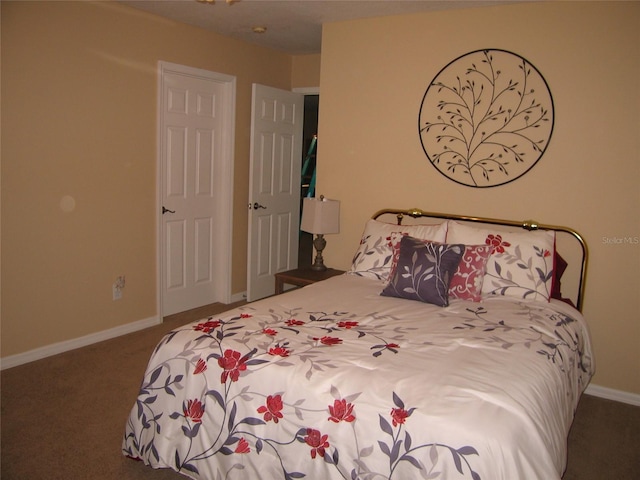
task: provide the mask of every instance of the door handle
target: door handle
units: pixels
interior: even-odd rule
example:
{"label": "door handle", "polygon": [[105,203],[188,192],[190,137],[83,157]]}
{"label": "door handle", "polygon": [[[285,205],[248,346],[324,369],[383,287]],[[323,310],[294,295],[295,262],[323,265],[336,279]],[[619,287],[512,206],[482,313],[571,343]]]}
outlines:
{"label": "door handle", "polygon": [[162,214],[164,215],[166,213],[175,213],[175,211],[168,209],[164,206],[162,208]]}
{"label": "door handle", "polygon": [[262,205],[257,202],[256,201],[253,205],[254,210],[261,209],[266,209],[268,208]]}

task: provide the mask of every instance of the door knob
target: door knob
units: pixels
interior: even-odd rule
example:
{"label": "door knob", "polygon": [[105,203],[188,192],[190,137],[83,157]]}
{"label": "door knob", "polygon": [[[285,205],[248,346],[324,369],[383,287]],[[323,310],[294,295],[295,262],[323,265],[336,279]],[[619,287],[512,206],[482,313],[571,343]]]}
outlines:
{"label": "door knob", "polygon": [[256,201],[253,205],[253,207],[255,210],[260,209],[265,209],[268,208],[262,205],[257,202]]}
{"label": "door knob", "polygon": [[164,215],[166,213],[175,213],[175,211],[168,209],[164,206],[162,208],[162,214]]}

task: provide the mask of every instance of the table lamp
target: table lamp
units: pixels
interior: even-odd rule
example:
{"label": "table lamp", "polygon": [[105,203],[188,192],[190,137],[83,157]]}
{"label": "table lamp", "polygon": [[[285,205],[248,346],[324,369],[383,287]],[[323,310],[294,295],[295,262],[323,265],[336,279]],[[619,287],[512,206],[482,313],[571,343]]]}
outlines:
{"label": "table lamp", "polygon": [[328,270],[323,261],[322,253],[326,245],[325,234],[332,234],[339,233],[340,202],[336,200],[328,200],[322,194],[319,198],[311,197],[307,197],[303,199],[303,211],[300,230],[317,235],[313,242],[317,253],[314,262],[311,267],[312,270],[321,271]]}

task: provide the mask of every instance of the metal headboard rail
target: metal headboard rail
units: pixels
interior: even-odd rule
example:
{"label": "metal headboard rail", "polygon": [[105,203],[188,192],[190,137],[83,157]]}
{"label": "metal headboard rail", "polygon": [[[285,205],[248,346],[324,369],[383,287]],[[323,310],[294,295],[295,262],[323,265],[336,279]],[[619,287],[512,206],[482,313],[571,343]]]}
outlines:
{"label": "metal headboard rail", "polygon": [[582,312],[586,280],[586,276],[588,261],[588,247],[583,237],[575,230],[567,227],[543,224],[533,220],[517,221],[479,217],[475,217],[452,214],[429,212],[414,208],[406,210],[394,209],[384,209],[375,213],[371,218],[376,219],[383,215],[395,215],[399,226],[402,222],[404,216],[409,216],[413,218],[428,217],[449,220],[455,220],[503,226],[511,226],[525,229],[530,231],[539,230],[549,230],[559,232],[564,232],[574,237],[580,245],[582,250],[582,256],[576,305],[578,310]]}

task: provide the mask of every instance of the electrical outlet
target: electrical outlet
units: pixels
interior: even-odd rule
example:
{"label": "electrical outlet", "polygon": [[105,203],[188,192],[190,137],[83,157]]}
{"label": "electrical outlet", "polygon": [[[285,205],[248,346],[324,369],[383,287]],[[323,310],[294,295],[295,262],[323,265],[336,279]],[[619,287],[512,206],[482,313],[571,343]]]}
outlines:
{"label": "electrical outlet", "polygon": [[125,286],[125,275],[120,275],[122,276],[118,276],[112,286],[112,291],[113,301],[122,299],[123,295],[122,289],[123,290]]}
{"label": "electrical outlet", "polygon": [[112,287],[113,299],[114,301],[122,299],[122,289],[121,289],[114,283]]}

